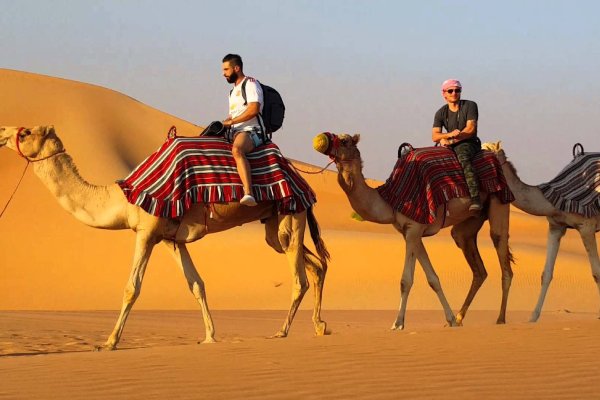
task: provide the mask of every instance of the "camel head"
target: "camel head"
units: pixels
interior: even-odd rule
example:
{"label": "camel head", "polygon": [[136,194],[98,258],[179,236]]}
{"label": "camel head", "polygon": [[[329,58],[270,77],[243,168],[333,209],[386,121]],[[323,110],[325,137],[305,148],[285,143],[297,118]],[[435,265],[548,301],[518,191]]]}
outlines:
{"label": "camel head", "polygon": [[360,159],[360,153],[357,147],[357,144],[360,139],[360,135],[356,134],[352,136],[347,134],[341,134],[337,135],[329,132],[324,132],[314,137],[313,142],[313,148],[317,151],[326,155],[337,162]]}
{"label": "camel head", "polygon": [[21,156],[31,161],[51,156],[60,152],[65,152],[61,142],[56,135],[54,127],[50,126],[36,126],[32,128],[20,127],[0,127],[0,147],[6,146],[17,152]]}
{"label": "camel head", "polygon": [[495,153],[498,160],[501,164],[505,163],[507,159],[504,151],[501,147],[501,141],[497,141],[499,142],[491,143],[483,143],[481,147],[483,149],[481,150],[486,150],[491,151]]}

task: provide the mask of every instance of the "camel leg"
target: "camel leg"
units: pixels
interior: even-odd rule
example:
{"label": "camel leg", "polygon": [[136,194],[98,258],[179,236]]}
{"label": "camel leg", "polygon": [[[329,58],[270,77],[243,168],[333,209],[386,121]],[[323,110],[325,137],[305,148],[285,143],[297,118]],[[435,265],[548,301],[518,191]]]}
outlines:
{"label": "camel leg", "polygon": [[427,278],[428,283],[437,295],[444,310],[446,320],[449,326],[457,326],[455,317],[447,300],[444,294],[438,277],[432,265],[422,241],[419,242],[417,249],[417,258],[422,267]]}
{"label": "camel leg", "polygon": [[414,275],[418,243],[421,241],[423,229],[419,230],[414,228],[410,228],[406,231],[396,228],[404,235],[406,243],[405,260],[400,286],[400,293],[401,297],[400,301],[399,310],[397,317],[391,328],[393,330],[403,330],[408,297],[414,281]]}
{"label": "camel leg", "polygon": [[541,289],[536,306],[530,318],[529,322],[535,322],[539,319],[549,286],[553,278],[553,273],[556,259],[559,249],[561,239],[564,235],[567,227],[564,225],[557,224],[549,220],[549,227],[547,239],[547,250],[546,259],[543,272],[541,278]]}
{"label": "camel leg", "polygon": [[593,277],[598,287],[600,293],[600,262],[595,234],[595,221],[592,225],[587,223],[579,231],[581,237],[589,259]]}
{"label": "camel leg", "polygon": [[456,323],[460,326],[476,294],[484,282],[488,275],[478,250],[477,241],[477,235],[486,219],[474,217],[468,219],[452,228],[451,234],[457,246],[461,249],[472,272],[473,276],[471,285],[463,304],[459,312],[456,317]]}
{"label": "camel leg", "polygon": [[300,214],[286,215],[281,217],[278,234],[279,240],[288,260],[292,273],[293,280],[292,285],[292,301],[288,315],[281,330],[271,337],[278,338],[287,336],[292,322],[299,306],[309,286],[305,268],[303,245],[303,241],[306,224],[306,211]]}
{"label": "camel leg", "polygon": [[315,328],[316,336],[323,336],[326,332],[326,322],[321,319],[321,312],[322,296],[326,273],[326,268],[324,268],[319,259],[307,249],[304,247],[304,258],[306,269],[310,274],[312,278],[314,289],[314,304],[313,317],[312,317]]}
{"label": "camel leg", "polygon": [[513,275],[511,266],[512,256],[510,252],[508,241],[509,233],[509,215],[510,211],[509,204],[502,204],[500,200],[495,196],[491,196],[489,212],[488,216],[490,225],[490,235],[496,250],[502,272],[502,297],[500,311],[496,324],[504,324],[506,321],[506,312],[508,297]]}
{"label": "camel leg", "polygon": [[204,282],[203,281],[198,273],[185,244],[183,243],[175,243],[168,241],[163,241],[172,253],[177,263],[183,272],[189,288],[192,293],[197,300],[201,307],[205,328],[205,339],[202,343],[215,343],[215,338],[214,337],[215,333],[213,321],[207,302]]}
{"label": "camel leg", "polygon": [[136,243],[132,270],[127,284],[124,290],[123,303],[119,317],[113,331],[106,342],[103,346],[97,346],[95,350],[114,350],[119,342],[121,336],[128,316],[134,304],[140,293],[145,270],[155,243],[152,237],[147,233],[138,231],[136,238]]}

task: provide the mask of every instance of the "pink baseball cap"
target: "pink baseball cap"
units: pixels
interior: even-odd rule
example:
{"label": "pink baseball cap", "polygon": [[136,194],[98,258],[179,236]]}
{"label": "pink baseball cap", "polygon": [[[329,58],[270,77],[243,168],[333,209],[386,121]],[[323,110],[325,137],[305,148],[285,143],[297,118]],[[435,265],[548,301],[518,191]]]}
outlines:
{"label": "pink baseball cap", "polygon": [[455,87],[462,88],[461,82],[455,79],[448,79],[442,83],[442,92],[443,92],[450,88]]}

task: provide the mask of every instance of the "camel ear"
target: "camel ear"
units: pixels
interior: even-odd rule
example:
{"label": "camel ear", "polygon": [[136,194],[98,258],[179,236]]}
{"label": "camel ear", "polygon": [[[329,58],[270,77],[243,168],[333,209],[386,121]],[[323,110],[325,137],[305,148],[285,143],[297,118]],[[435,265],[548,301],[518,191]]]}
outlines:
{"label": "camel ear", "polygon": [[353,134],[352,141],[355,146],[360,140],[360,134],[355,134],[354,136]]}
{"label": "camel ear", "polygon": [[497,149],[500,150],[501,148],[501,141],[498,141],[496,144]]}
{"label": "camel ear", "polygon": [[49,125],[44,127],[43,132],[44,136],[55,133],[55,129],[53,125]]}

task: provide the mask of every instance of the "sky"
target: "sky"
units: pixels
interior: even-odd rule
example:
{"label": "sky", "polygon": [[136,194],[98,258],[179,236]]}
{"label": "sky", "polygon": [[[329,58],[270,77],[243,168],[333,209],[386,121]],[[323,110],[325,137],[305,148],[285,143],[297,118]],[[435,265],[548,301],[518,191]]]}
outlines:
{"label": "sky", "polygon": [[501,140],[523,181],[535,185],[552,179],[572,158],[573,144],[580,142],[586,151],[600,151],[598,135],[600,95],[600,1],[512,1],[442,1],[264,0],[244,1],[38,0],[0,0],[0,68],[26,71],[94,84],[121,92],[148,105],[201,126],[226,117],[229,86],[221,74],[221,60],[228,52],[242,55],[245,73],[279,90],[287,106],[284,127],[273,136],[285,156],[324,167],[328,158],[312,150],[312,137],[323,131],[361,135],[360,147],[366,177],[385,181],[396,161],[398,145],[407,142],[418,148],[431,145],[431,128],[435,111],[444,104],[440,90],[441,82],[452,77],[463,82],[463,99],[475,100],[479,107],[479,135],[483,142]]}

